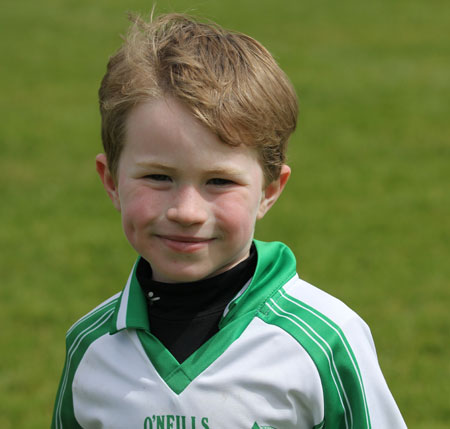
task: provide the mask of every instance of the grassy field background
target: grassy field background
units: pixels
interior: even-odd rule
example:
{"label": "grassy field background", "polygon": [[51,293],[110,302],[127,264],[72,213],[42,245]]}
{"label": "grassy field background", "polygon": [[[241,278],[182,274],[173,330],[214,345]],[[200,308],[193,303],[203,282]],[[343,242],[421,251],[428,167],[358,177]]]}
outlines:
{"label": "grassy field background", "polygon": [[[443,0],[314,1],[222,0],[158,1],[157,11],[188,11],[218,21],[221,25],[253,35],[268,47],[291,78],[299,94],[301,106],[299,128],[291,142],[289,160],[294,172],[284,196],[256,231],[259,239],[285,241],[297,253],[299,275],[351,305],[371,326],[383,371],[410,429],[447,429],[450,421],[449,263],[450,251],[450,103],[450,4]],[[109,55],[120,45],[119,34],[127,30],[126,10],[149,12],[151,2],[134,0],[55,0],[27,1],[3,0],[0,18],[0,85],[0,194],[1,198],[0,261],[0,428],[48,428],[64,356],[64,334],[71,324],[98,303],[122,288],[135,257],[121,231],[120,220],[103,191],[94,169],[94,156],[101,151],[96,93]]]}

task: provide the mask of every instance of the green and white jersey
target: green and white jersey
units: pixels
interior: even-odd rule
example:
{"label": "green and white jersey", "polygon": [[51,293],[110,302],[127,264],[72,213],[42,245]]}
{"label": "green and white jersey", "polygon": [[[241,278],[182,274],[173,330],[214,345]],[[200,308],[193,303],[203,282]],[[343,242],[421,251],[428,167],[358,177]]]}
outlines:
{"label": "green and white jersey", "polygon": [[264,243],[256,241],[258,260],[254,276],[225,310],[216,334],[180,365],[170,353],[150,332],[146,300],[137,280],[134,268],[123,291],[87,314],[68,331],[66,361],[55,404],[52,428],[165,429],[295,429],[327,428],[332,429],[400,429],[406,426],[381,373],[369,328],[357,315],[340,301],[300,279],[296,273],[296,261],[290,250],[281,243]]}

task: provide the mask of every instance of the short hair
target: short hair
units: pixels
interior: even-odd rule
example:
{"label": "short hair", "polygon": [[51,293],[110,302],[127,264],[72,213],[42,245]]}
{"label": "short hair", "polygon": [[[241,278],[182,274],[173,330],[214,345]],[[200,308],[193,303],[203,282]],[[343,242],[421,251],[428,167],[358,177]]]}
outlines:
{"label": "short hair", "polygon": [[137,16],[132,17],[132,24],[122,46],[110,59],[99,90],[99,97],[102,126],[101,136],[112,177],[116,181],[119,160],[126,136],[126,121],[131,110],[139,104],[155,99],[170,96],[184,103],[198,120],[225,143],[234,146],[244,144],[256,148],[267,184],[279,177],[281,167],[285,162],[288,139],[296,127],[298,108],[297,96],[291,83],[267,49],[254,39],[242,33],[226,30],[212,22],[203,22],[185,14],[164,14],[147,22]]}

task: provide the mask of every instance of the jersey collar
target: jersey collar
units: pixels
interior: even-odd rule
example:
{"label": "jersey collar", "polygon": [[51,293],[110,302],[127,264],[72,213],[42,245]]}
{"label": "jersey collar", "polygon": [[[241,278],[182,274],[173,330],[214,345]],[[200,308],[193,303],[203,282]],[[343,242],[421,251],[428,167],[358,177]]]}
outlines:
{"label": "jersey collar", "polygon": [[137,279],[136,272],[139,260],[139,258],[135,264],[128,279],[127,283],[121,294],[120,298],[117,303],[113,320],[113,325],[110,332],[112,334],[124,329],[138,329],[149,330],[149,324],[146,299]]}
{"label": "jersey collar", "polygon": [[264,305],[265,301],[275,293],[289,280],[296,275],[296,262],[295,257],[289,248],[284,244],[280,242],[265,242],[254,240],[258,257],[254,276],[246,287],[231,301],[223,318],[219,324],[220,328],[236,318],[253,313],[257,313]]}
{"label": "jersey collar", "polygon": [[[225,314],[219,325],[219,329],[232,320],[250,312],[257,312],[267,299],[295,275],[296,271],[295,257],[287,246],[279,242],[272,242],[268,243],[254,240],[258,257],[257,263],[254,275],[246,288],[237,294],[227,307]],[[149,330],[149,324],[146,299],[137,279],[136,272],[139,258],[133,268],[116,306],[113,322],[110,332],[112,334],[124,329],[134,329]]]}

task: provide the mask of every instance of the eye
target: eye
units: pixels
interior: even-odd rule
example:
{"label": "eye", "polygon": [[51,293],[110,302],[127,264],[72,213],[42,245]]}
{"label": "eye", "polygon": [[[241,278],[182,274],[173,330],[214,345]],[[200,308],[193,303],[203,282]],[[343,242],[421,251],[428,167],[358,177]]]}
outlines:
{"label": "eye", "polygon": [[166,182],[171,181],[171,178],[169,176],[162,174],[149,174],[151,175],[146,175],[145,178],[148,179],[159,182]]}
{"label": "eye", "polygon": [[234,184],[235,183],[231,180],[220,178],[215,178],[208,180],[208,184],[210,184],[216,186],[225,186]]}

